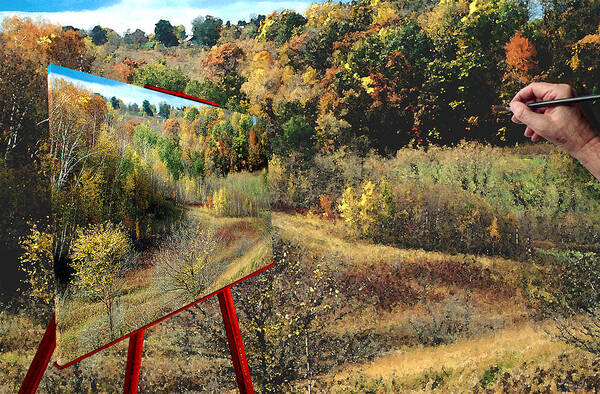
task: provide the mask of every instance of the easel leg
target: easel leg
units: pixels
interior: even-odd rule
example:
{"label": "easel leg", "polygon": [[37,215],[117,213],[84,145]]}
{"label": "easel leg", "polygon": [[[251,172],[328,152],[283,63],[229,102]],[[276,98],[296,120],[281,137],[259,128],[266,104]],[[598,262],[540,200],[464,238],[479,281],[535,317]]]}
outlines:
{"label": "easel leg", "polygon": [[128,353],[124,385],[123,394],[137,394],[138,390],[138,387],[140,371],[144,337],[144,330],[139,330],[132,335],[129,339]]}
{"label": "easel leg", "polygon": [[218,297],[221,311],[226,331],[228,341],[236,375],[237,382],[240,393],[244,394],[249,393],[254,393],[253,387],[245,353],[237,317],[230,288],[228,287],[218,293]]}
{"label": "easel leg", "polygon": [[31,394],[35,393],[42,378],[56,346],[56,328],[55,315],[53,314],[42,339],[19,391],[19,394]]}

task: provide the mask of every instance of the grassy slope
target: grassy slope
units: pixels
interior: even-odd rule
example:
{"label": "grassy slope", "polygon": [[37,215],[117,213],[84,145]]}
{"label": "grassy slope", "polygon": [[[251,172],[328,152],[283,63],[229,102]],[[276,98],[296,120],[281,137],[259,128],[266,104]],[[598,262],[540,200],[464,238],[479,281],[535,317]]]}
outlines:
{"label": "grassy slope", "polygon": [[[521,294],[509,299],[485,299],[477,305],[485,313],[501,316],[508,322],[505,327],[486,334],[462,338],[452,343],[435,346],[403,346],[391,348],[371,361],[357,364],[341,365],[334,371],[316,380],[323,390],[362,392],[369,389],[369,382],[375,382],[376,390],[392,391],[432,389],[432,384],[453,391],[470,391],[492,367],[499,366],[503,370],[509,370],[526,362],[539,364],[548,359],[554,359],[565,351],[577,352],[569,346],[552,341],[541,328],[524,318],[524,301]],[[425,260],[457,259],[472,258],[481,266],[490,268],[491,272],[502,275],[510,282],[516,283],[521,272],[526,269],[526,264],[497,257],[455,255],[419,250],[402,249],[359,241],[344,239],[343,222],[324,220],[314,216],[293,215],[282,213],[272,213],[273,225],[279,228],[284,239],[298,242],[317,253],[333,254],[339,257],[340,264],[338,269],[348,271],[361,265],[373,262],[388,262],[401,261],[405,264],[417,264]],[[406,316],[421,307],[417,304],[412,310],[396,308],[391,311],[378,311],[366,305],[356,305],[356,311],[334,327],[325,328],[334,331],[355,331],[367,329],[385,335],[397,331],[406,330]]]}

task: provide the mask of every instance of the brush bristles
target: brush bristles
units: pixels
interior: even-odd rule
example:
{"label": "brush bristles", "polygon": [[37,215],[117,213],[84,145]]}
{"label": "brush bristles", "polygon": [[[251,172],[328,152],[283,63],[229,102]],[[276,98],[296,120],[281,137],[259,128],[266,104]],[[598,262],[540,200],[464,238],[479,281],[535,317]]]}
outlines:
{"label": "brush bristles", "polygon": [[508,113],[513,111],[509,107],[498,105],[492,105],[492,112],[497,113]]}

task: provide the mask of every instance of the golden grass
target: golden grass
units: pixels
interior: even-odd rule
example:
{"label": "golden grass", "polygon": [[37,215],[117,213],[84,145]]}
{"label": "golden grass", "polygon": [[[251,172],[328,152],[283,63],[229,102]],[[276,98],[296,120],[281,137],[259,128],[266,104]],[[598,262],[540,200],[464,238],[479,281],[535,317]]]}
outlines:
{"label": "golden grass", "polygon": [[359,375],[369,378],[381,378],[386,379],[399,378],[409,384],[425,374],[447,371],[451,373],[451,377],[447,384],[447,389],[460,391],[468,389],[476,385],[485,370],[494,365],[503,365],[512,367],[517,363],[525,361],[539,362],[553,357],[571,348],[560,342],[553,342],[543,331],[528,324],[520,326],[502,330],[493,335],[474,339],[463,339],[450,344],[433,347],[421,347],[397,350],[365,363],[346,366],[343,370],[332,374],[325,379],[336,381],[336,390],[344,390],[345,384],[353,377]]}
{"label": "golden grass", "polygon": [[282,239],[296,242],[315,252],[333,254],[343,259],[349,270],[354,265],[359,266],[365,263],[380,262],[394,263],[399,262],[408,263],[426,260],[433,262],[440,261],[462,261],[466,259],[470,259],[478,264],[483,268],[488,268],[495,271],[501,271],[506,278],[520,277],[525,267],[524,263],[499,257],[494,257],[478,255],[460,254],[452,255],[444,252],[428,251],[421,249],[405,249],[366,242],[368,241],[345,239],[344,224],[342,220],[332,221],[324,220],[317,217],[306,216],[299,214],[292,215],[280,212],[272,212],[271,216],[273,225],[279,229]]}
{"label": "golden grass", "polygon": [[260,269],[269,264],[272,260],[272,250],[270,240],[258,239],[255,244],[247,253],[231,262],[226,270],[219,277],[216,282],[215,290],[227,285],[248,275]]}

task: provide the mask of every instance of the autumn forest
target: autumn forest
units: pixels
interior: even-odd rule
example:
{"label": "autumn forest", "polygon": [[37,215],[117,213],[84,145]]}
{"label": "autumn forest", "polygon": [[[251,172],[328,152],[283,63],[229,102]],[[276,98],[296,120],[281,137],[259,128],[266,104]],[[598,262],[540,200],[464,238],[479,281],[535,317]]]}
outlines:
{"label": "autumn forest", "polygon": [[[600,389],[600,296],[594,279],[600,275],[600,184],[576,161],[547,142],[530,143],[509,116],[491,112],[492,104],[506,105],[521,88],[534,80],[571,84],[579,94],[599,93],[600,2],[595,0],[476,0],[406,1],[362,0],[313,4],[304,13],[286,10],[233,23],[210,16],[190,16],[192,30],[159,19],[153,31],[131,30],[121,33],[100,25],[88,30],[19,18],[5,18],[0,31],[0,177],[0,238],[6,279],[0,277],[0,389],[16,391],[51,314],[66,288],[76,289],[78,306],[90,304],[100,318],[88,321],[71,316],[71,337],[97,338],[96,329],[117,336],[144,317],[124,307],[140,301],[164,305],[147,284],[154,282],[172,303],[193,298],[216,282],[179,282],[171,280],[185,263],[177,252],[185,244],[192,266],[208,254],[217,255],[228,276],[240,261],[256,261],[271,251],[260,240],[271,242],[276,266],[232,288],[256,392],[514,392]],[[237,387],[217,303],[210,299],[147,331],[140,383],[142,390],[166,392],[226,392]],[[220,108],[180,107],[142,102],[133,104],[57,82],[49,91],[47,68],[49,63],[139,86],[149,84],[219,103]],[[43,392],[121,391],[127,343],[122,343],[62,371],[49,368],[39,388]],[[101,271],[87,252],[95,242],[111,243],[122,260],[118,297],[96,295],[85,282]],[[84,166],[63,160],[59,166],[49,124],[71,123],[93,141],[94,153]],[[216,244],[228,245],[224,253],[214,253]],[[260,222],[268,210],[271,225]],[[61,177],[58,170],[79,169]],[[202,278],[219,277],[209,269]],[[47,230],[58,223],[62,233]]]}

